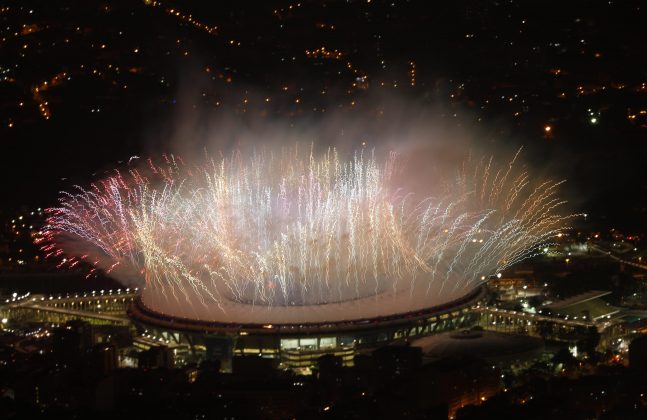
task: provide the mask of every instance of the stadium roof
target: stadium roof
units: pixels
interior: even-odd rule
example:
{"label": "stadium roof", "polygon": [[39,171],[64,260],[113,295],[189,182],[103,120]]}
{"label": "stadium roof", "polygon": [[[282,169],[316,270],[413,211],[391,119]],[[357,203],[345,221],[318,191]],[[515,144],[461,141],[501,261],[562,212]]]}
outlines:
{"label": "stadium roof", "polygon": [[[129,316],[147,325],[161,327],[173,330],[206,332],[232,332],[237,333],[241,331],[264,335],[291,334],[299,334],[305,331],[312,333],[330,333],[338,331],[352,331],[379,328],[390,326],[409,324],[418,320],[464,310],[486,296],[486,289],[480,286],[460,298],[434,306],[401,313],[391,313],[387,312],[373,317],[353,318],[330,320],[323,318],[317,319],[318,312],[309,312],[312,308],[317,309],[323,307],[322,311],[329,311],[335,308],[351,307],[358,301],[344,302],[340,304],[301,307],[282,307],[284,315],[291,309],[293,316],[290,322],[281,322],[263,323],[260,315],[265,315],[274,308],[259,308],[256,319],[251,316],[240,318],[236,320],[229,319],[213,321],[182,317],[160,312],[147,306],[140,295],[128,309]],[[250,305],[239,304],[240,311],[245,308],[249,309]]]}
{"label": "stadium roof", "polygon": [[612,293],[609,291],[590,291],[550,304],[545,307],[549,309],[554,313],[574,318],[577,317],[585,317],[589,320],[596,321],[603,318],[607,318],[620,312],[620,308],[614,307],[600,298],[604,297]]}

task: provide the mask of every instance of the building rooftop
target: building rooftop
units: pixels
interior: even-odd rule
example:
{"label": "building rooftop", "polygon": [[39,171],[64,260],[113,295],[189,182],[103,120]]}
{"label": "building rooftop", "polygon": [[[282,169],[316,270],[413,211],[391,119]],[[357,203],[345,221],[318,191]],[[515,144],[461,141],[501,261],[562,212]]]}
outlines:
{"label": "building rooftop", "polygon": [[595,321],[602,318],[609,317],[621,311],[620,308],[614,307],[600,298],[604,297],[612,293],[608,291],[590,291],[561,301],[556,302],[546,306],[549,309],[554,313],[574,318],[579,317],[585,317],[590,320]]}

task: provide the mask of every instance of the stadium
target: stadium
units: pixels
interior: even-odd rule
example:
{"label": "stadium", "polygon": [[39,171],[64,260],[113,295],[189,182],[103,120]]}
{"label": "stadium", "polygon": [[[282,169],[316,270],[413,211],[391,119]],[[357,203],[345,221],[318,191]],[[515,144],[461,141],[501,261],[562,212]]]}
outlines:
{"label": "stadium", "polygon": [[514,171],[514,160],[497,170],[491,159],[465,163],[460,171],[419,191],[412,187],[419,173],[408,173],[398,154],[390,153],[383,162],[361,150],[344,158],[334,148],[321,152],[297,147],[278,152],[233,153],[231,157],[192,166],[168,156],[164,164],[128,170],[128,175],[116,174],[74,194],[63,193],[60,206],[49,210],[48,226],[43,238],[43,251],[62,260],[60,266],[90,265],[90,275],[97,269],[142,292],[128,311],[146,337],[188,348],[192,360],[217,358],[226,362],[234,355],[258,355],[274,359],[291,368],[307,367],[322,353],[334,352],[350,364],[356,351],[423,334],[466,326],[470,323],[469,309],[484,297],[484,280],[533,255],[562,231],[566,218],[552,212],[564,202],[555,197],[558,184],[548,181],[533,183],[526,171]]}
{"label": "stadium", "polygon": [[[372,317],[323,322],[276,323],[272,324],[257,322],[212,322],[172,316],[147,308],[140,295],[128,308],[128,314],[142,332],[164,340],[189,347],[191,352],[199,352],[204,359],[220,359],[225,369],[229,367],[233,356],[257,356],[274,359],[285,368],[306,370],[315,364],[317,358],[324,354],[333,354],[341,357],[344,365],[352,365],[354,356],[359,352],[419,336],[423,336],[472,326],[476,316],[471,310],[487,296],[486,286],[480,286],[458,299],[434,306],[413,311]],[[362,303],[354,301],[335,305],[329,310],[344,311],[346,306],[353,306]]]}

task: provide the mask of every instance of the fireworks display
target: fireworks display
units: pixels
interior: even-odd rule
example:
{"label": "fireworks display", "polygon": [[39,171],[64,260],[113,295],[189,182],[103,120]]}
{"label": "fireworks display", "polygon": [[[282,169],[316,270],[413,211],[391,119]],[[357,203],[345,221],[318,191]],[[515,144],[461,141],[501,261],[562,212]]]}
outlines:
{"label": "fireworks display", "polygon": [[233,153],[228,157],[191,167],[174,157],[166,157],[165,163],[119,173],[74,193],[63,193],[59,207],[51,209],[42,249],[73,267],[81,261],[111,274],[128,285],[141,287],[145,304],[171,315],[209,320],[260,322],[303,322],[351,319],[404,312],[434,306],[463,296],[489,277],[534,254],[563,230],[566,217],[555,212],[563,202],[557,196],[558,183],[549,181],[534,183],[527,172],[516,170],[514,160],[500,168],[490,159],[464,164],[434,197],[415,194],[401,183],[406,166],[394,152],[381,160],[368,151],[358,151],[346,158],[333,149],[323,152],[296,147],[282,152]]}

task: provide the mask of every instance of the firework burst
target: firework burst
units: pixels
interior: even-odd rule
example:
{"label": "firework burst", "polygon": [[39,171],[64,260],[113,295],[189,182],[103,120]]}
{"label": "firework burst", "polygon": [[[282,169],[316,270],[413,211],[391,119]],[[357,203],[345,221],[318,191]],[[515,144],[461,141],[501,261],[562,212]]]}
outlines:
{"label": "firework burst", "polygon": [[191,167],[170,156],[162,166],[149,161],[149,168],[116,174],[86,188],[62,195],[59,207],[51,209],[43,248],[50,256],[65,257],[68,265],[84,260],[96,269],[102,269],[129,283],[143,288],[143,299],[150,305],[175,314],[211,320],[221,319],[236,308],[267,308],[267,312],[299,314],[309,307],[326,318],[324,307],[353,307],[353,316],[363,316],[361,306],[381,307],[368,312],[396,313],[430,306],[463,296],[490,276],[532,256],[563,229],[566,217],[555,214],[562,201],[556,196],[559,183],[548,182],[533,183],[527,172],[515,170],[515,160],[499,169],[491,159],[465,165],[437,197],[423,197],[406,190],[407,185],[397,185],[395,174],[405,170],[394,153],[379,161],[374,155],[359,151],[345,159],[333,149],[321,153],[295,148],[280,153],[262,152],[246,155],[237,152],[226,158]]}

